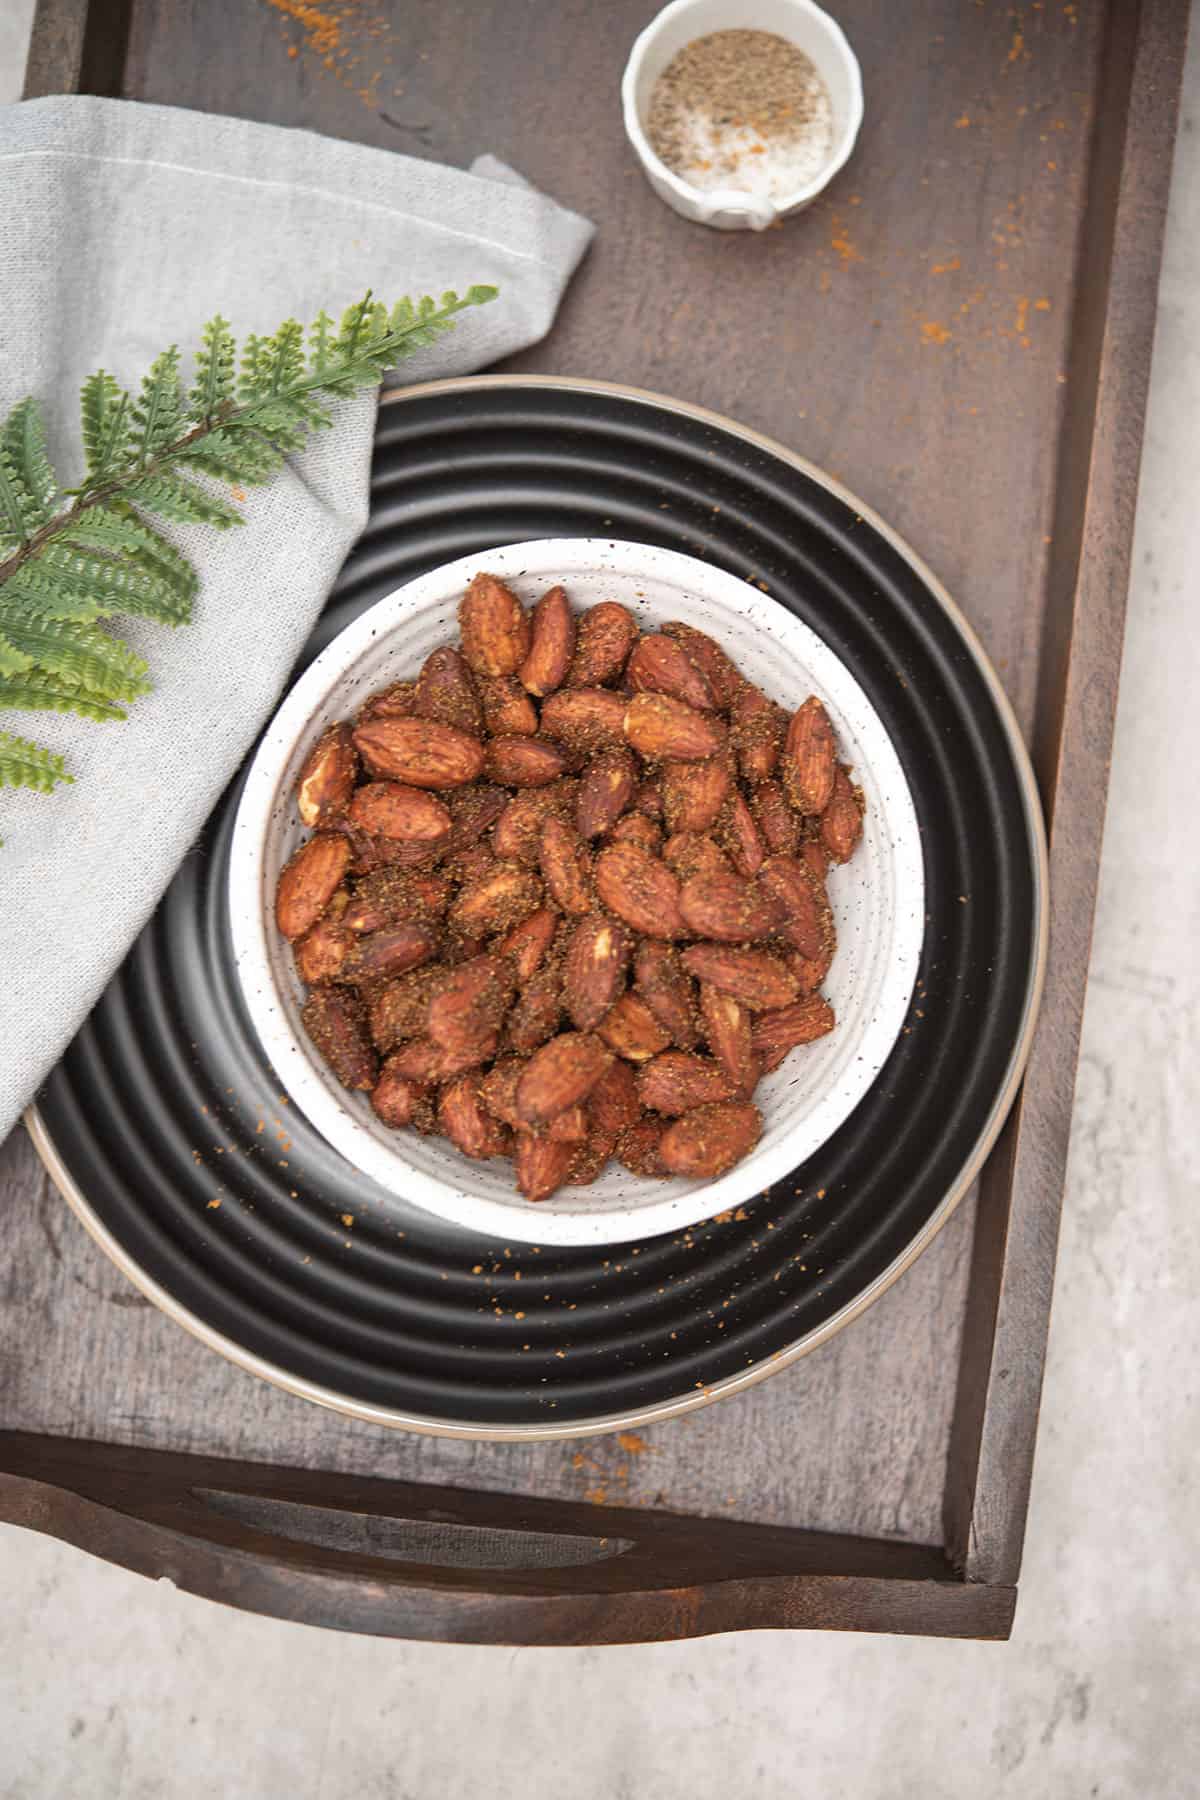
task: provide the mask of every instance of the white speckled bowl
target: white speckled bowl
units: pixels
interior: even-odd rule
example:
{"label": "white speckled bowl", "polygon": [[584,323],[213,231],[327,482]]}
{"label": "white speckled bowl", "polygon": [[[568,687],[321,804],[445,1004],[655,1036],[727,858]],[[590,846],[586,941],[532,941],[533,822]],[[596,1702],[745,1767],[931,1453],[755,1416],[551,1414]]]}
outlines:
{"label": "white speckled bowl", "polygon": [[[618,1242],[664,1234],[743,1203],[798,1167],[843,1123],[867,1092],[900,1031],[911,996],[923,936],[924,873],[916,815],[901,765],[880,720],[857,681],[813,632],[759,589],[691,557],[637,543],[565,538],[509,545],[450,563],[404,586],[362,614],[331,643],[297,682],[267,730],[249,773],[234,829],[229,892],[234,953],[241,987],[254,1027],[286,1090],[316,1128],[348,1161],[395,1195],[490,1238],[560,1244]],[[825,990],[837,1013],[837,1030],[816,1044],[796,1050],[757,1090],[765,1131],[754,1153],[716,1182],[642,1180],[615,1165],[589,1189],[566,1189],[535,1208],[517,1194],[508,1161],[470,1162],[443,1140],[390,1130],[376,1118],[366,1097],[340,1088],[318,1057],[299,1026],[304,992],[271,916],[278,873],[305,834],[293,804],[297,774],[325,726],[356,711],[371,691],[416,671],[433,647],[456,638],[456,602],[479,568],[499,574],[529,603],[560,579],[577,609],[604,599],[620,600],[648,627],[679,618],[702,628],[722,644],[747,676],[791,710],[811,692],[823,699],[867,802],[862,844],[849,865],[831,870],[829,888],[840,944]]]}

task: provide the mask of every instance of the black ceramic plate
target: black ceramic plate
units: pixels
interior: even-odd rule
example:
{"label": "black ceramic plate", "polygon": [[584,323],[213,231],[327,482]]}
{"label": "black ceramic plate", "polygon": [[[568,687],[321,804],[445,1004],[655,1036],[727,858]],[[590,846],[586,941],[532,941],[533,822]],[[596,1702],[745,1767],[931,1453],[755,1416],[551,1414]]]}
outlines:
{"label": "black ceramic plate", "polygon": [[738,1217],[644,1244],[535,1250],[474,1239],[367,1184],[284,1101],[239,1003],[228,939],[225,887],[236,781],[135,948],[41,1094],[30,1124],[57,1181],[108,1252],[168,1313],[237,1361],[303,1395],[382,1421],[474,1435],[551,1435],[655,1418],[734,1390],[823,1340],[879,1293],[935,1234],[979,1167],[1012,1099],[1031,1032],[1044,950],[1044,854],[1033,780],[997,683],[950,602],[902,543],[839,487],[778,447],[700,410],[599,384],[501,377],[429,385],[397,395],[380,411],[370,525],[348,562],[309,648],[313,655],[361,609],[430,567],[485,547],[525,539],[595,535],[646,541],[690,552],[763,582],[847,662],[891,732],[915,800],[924,844],[928,923],[913,1014],[871,1092],[821,1152]]}

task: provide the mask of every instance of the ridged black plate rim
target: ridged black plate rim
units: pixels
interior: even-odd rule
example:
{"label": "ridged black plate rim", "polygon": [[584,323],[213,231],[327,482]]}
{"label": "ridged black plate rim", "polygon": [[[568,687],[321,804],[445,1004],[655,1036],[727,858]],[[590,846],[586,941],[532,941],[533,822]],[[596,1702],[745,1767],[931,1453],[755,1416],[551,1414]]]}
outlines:
{"label": "ridged black plate rim", "polygon": [[27,1112],[27,1128],[50,1175],[95,1241],[148,1299],[196,1337],[240,1367],[293,1394],[367,1422],[452,1437],[530,1441],[587,1435],[675,1416],[745,1389],[824,1343],[873,1303],[918,1257],[947,1222],[985,1161],[1016,1095],[1030,1047],[1043,982],[1047,934],[1047,858],[1039,797],[1021,736],[1003,689],[971,627],[936,577],[898,534],[843,486],[787,447],[702,407],[617,384],[576,378],[493,376],[426,383],[386,397],[384,407],[443,400],[452,408],[473,395],[580,395],[648,408],[650,413],[693,422],[722,437],[731,438],[822,490],[892,550],[945,616],[990,704],[1018,797],[1029,864],[1030,910],[1026,977],[1003,1075],[995,1082],[988,1110],[956,1175],[902,1249],[864,1285],[817,1324],[741,1368],[654,1401],[568,1418],[523,1419],[512,1423],[444,1417],[377,1403],[298,1373],[219,1330],[159,1281],[112,1231],[81,1186],[43,1111],[36,1105]]}

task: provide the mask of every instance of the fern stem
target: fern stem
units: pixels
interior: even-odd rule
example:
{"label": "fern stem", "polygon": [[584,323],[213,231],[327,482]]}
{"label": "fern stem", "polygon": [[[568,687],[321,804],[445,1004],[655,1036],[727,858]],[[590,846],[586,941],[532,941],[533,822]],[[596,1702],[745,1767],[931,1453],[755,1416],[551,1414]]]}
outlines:
{"label": "fern stem", "polygon": [[[130,485],[162,471],[193,445],[217,429],[230,429],[261,403],[261,397],[243,404],[230,403],[166,446],[155,457],[143,463],[135,459],[107,481],[79,495],[72,504],[39,528],[0,564],[0,587],[54,538],[71,528],[84,513],[122,493]],[[465,299],[371,341],[371,359],[383,365],[383,358],[394,349],[399,349],[408,337],[450,317],[471,303]],[[338,372],[335,367],[324,371],[308,371],[295,381],[279,389],[275,397],[283,401],[301,399],[304,395],[321,391]],[[361,305],[361,316],[365,318],[370,295]]]}

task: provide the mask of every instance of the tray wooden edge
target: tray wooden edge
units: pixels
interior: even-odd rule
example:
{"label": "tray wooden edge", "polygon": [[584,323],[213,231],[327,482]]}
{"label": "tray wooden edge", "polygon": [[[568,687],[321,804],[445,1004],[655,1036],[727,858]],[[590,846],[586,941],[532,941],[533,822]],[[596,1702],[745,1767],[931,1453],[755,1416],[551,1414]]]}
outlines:
{"label": "tray wooden edge", "polygon": [[1076,293],[1066,422],[1060,439],[1053,537],[1050,638],[1045,644],[1032,749],[1050,832],[1051,940],[1043,1005],[1021,1093],[981,1180],[959,1380],[949,1448],[944,1518],[948,1554],[970,1580],[1007,1583],[1018,1579],[1029,1501],[1106,804],[1164,231],[1188,32],[1189,0],[1143,0],[1109,12]]}
{"label": "tray wooden edge", "polygon": [[[1010,1635],[1016,1588],[965,1582],[935,1548],[610,1507],[494,1495],[0,1432],[0,1517],[194,1594],[256,1613],[374,1635],[466,1643],[553,1646],[662,1641],[752,1629],[822,1629],[998,1639]],[[544,1554],[546,1544],[618,1545],[610,1557],[580,1566],[481,1567],[363,1552],[359,1526],[431,1522],[467,1534],[527,1537]],[[238,1500],[250,1502],[250,1518],[239,1517]],[[274,1525],[261,1516],[274,1505]]]}

